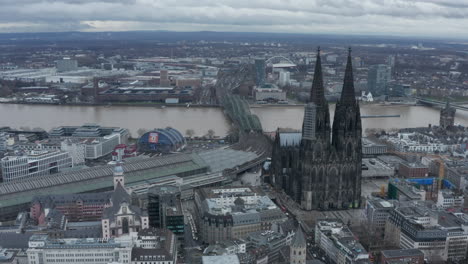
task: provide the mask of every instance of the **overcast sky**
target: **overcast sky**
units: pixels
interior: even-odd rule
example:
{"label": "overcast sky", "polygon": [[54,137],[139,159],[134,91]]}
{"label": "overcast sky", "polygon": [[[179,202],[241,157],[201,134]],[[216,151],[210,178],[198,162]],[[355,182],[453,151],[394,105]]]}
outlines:
{"label": "overcast sky", "polygon": [[314,33],[366,34],[416,36],[439,36],[468,38],[468,0],[99,0],[0,0],[0,32],[91,31],[158,30],[194,31],[204,30],[221,31]]}

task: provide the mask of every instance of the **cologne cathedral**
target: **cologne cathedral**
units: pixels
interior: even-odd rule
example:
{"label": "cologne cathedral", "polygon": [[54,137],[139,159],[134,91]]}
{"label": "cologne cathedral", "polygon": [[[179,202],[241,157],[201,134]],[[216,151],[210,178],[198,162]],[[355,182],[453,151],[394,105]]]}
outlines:
{"label": "cologne cathedral", "polygon": [[272,162],[273,182],[276,187],[282,189],[306,210],[333,210],[355,208],[359,208],[361,203],[361,175],[362,147],[361,138],[362,134],[360,110],[359,104],[355,97],[352,63],[350,48],[348,55],[341,98],[337,101],[333,123],[330,122],[329,106],[325,96],[320,54],[320,48],[318,51],[313,82],[311,91],[310,100],[306,106],[302,128],[302,133],[283,129],[277,129],[273,150]]}

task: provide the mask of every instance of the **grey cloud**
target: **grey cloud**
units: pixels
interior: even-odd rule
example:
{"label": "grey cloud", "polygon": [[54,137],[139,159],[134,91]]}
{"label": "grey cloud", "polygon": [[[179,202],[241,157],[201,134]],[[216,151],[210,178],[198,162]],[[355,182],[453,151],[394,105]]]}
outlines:
{"label": "grey cloud", "polygon": [[[80,30],[90,30],[88,21],[100,22],[92,25],[109,25],[113,23],[121,25],[120,29],[124,31],[126,22],[133,27],[155,25],[168,28],[181,28],[183,24],[186,30],[197,30],[204,29],[210,25],[214,28],[230,30],[234,28],[252,31],[256,29],[268,31],[299,31],[310,32],[331,30],[335,32],[347,32],[354,27],[359,31],[371,33],[392,33],[410,34],[430,29],[448,32],[468,33],[459,24],[466,24],[468,17],[468,4],[464,1],[442,0],[253,0],[105,0],[0,0],[0,23],[35,23],[39,25],[51,24],[52,31],[58,22]],[[107,30],[98,26],[94,30]],[[426,32],[430,35],[436,32]]]}

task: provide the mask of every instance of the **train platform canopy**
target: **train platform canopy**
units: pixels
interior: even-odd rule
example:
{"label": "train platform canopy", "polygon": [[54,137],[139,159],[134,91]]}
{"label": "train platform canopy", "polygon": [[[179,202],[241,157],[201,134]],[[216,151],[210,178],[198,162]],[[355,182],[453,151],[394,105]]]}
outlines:
{"label": "train platform canopy", "polygon": [[216,149],[199,153],[198,152],[199,156],[203,159],[205,163],[209,165],[212,172],[218,172],[222,171],[226,169],[231,169],[256,159],[259,155],[253,152],[242,151],[240,150],[235,150],[228,148],[222,148],[220,149]]}
{"label": "train platform canopy", "polygon": [[[53,175],[41,176],[14,182],[10,182],[0,185],[0,216],[2,213],[2,208],[30,203],[34,196],[41,195],[56,194],[79,193],[97,191],[101,190],[112,189],[113,185],[112,179],[114,166],[112,165],[101,166],[89,168],[78,171],[72,171]],[[203,159],[196,154],[175,154],[166,156],[154,158],[147,158],[139,159],[124,163],[122,166],[126,176],[126,183],[130,184],[172,175],[183,177],[207,172],[210,169]]]}

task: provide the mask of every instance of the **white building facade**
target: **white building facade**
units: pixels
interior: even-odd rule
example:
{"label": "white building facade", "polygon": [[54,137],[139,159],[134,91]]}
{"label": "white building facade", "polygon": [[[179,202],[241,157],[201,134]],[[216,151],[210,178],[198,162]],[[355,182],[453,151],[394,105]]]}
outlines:
{"label": "white building facade", "polygon": [[61,171],[66,168],[73,167],[72,160],[69,153],[60,151],[33,150],[22,156],[7,156],[1,159],[1,167],[4,181],[6,182],[20,179],[53,174]]}
{"label": "white building facade", "polygon": [[29,264],[66,264],[70,263],[83,264],[105,264],[113,262],[124,263],[131,263],[131,253],[133,245],[131,237],[110,239],[97,239],[93,238],[77,239],[76,238],[55,240],[49,239],[47,235],[34,235],[30,238],[29,247],[27,251],[28,261]]}

